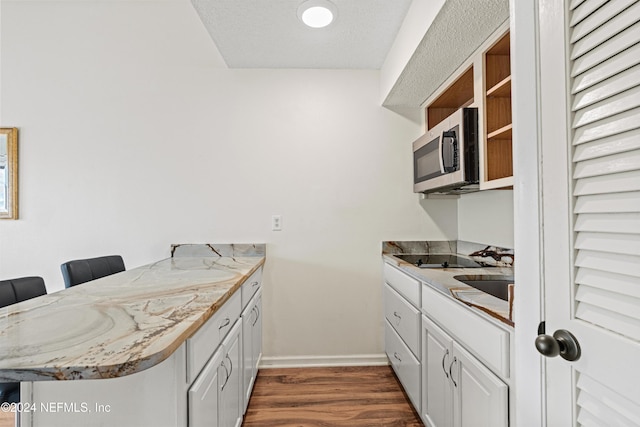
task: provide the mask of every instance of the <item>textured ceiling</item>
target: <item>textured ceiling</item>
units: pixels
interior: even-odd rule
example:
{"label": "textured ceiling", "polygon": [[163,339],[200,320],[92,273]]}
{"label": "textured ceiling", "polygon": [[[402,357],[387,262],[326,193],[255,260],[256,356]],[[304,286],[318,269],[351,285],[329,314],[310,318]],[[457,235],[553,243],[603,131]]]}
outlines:
{"label": "textured ceiling", "polygon": [[380,69],[408,10],[411,0],[331,0],[338,9],[337,17],[330,26],[320,29],[307,28],[297,17],[297,8],[304,0],[191,0],[195,8],[229,68],[320,68],[343,69]]}
{"label": "textured ceiling", "polygon": [[447,0],[444,4],[383,103],[384,106],[391,108],[395,106],[408,107],[418,107],[440,87],[488,38],[496,30],[509,18],[509,0]]}

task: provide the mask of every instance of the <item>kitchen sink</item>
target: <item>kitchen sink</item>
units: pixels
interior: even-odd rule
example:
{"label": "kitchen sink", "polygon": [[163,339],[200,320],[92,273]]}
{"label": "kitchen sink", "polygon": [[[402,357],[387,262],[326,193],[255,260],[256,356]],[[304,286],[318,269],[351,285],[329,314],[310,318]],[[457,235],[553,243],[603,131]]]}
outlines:
{"label": "kitchen sink", "polygon": [[458,275],[453,278],[483,292],[487,293],[505,301],[509,301],[508,292],[508,284],[514,284],[514,278],[510,276],[498,275]]}

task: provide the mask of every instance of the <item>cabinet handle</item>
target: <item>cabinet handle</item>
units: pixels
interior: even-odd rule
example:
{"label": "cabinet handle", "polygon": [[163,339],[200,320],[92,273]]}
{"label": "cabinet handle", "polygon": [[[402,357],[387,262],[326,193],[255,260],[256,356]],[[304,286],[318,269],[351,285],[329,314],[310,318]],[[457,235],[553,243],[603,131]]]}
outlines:
{"label": "cabinet handle", "polygon": [[254,287],[258,285],[260,283],[257,281],[253,282],[252,283],[252,287]]}
{"label": "cabinet handle", "polygon": [[259,318],[259,310],[257,306],[255,306],[254,309],[253,309],[256,315],[256,317],[253,323],[252,322],[252,326],[255,326]]}
{"label": "cabinet handle", "polygon": [[230,368],[231,369],[227,369],[224,360],[220,364],[225,368],[226,374],[225,382],[224,383],[221,388],[223,391],[228,382],[232,372],[233,372],[233,363],[228,354],[224,356],[226,360],[229,360]]}
{"label": "cabinet handle", "polygon": [[225,390],[224,389],[229,379],[230,375],[228,370],[225,364],[224,359],[221,363],[221,366],[224,367],[226,373],[225,380],[224,384],[221,386],[221,390]]}
{"label": "cabinet handle", "polygon": [[401,316],[396,312],[394,310],[393,315],[399,319],[399,321],[401,320]]}
{"label": "cabinet handle", "polygon": [[452,368],[455,363],[456,365],[457,360],[458,359],[454,356],[453,360],[449,368],[449,375],[451,380],[456,388],[457,388],[457,384],[454,379],[452,372]]}
{"label": "cabinet handle", "polygon": [[224,322],[219,326],[219,330],[229,325],[230,324],[230,320],[229,318],[225,318]]}
{"label": "cabinet handle", "polygon": [[445,360],[449,354],[449,351],[448,348],[443,356],[442,361],[442,368],[446,378],[449,378],[449,374],[446,370],[445,365]]}
{"label": "cabinet handle", "polygon": [[398,356],[397,352],[394,352],[394,358],[395,358],[400,362],[402,362],[402,359]]}
{"label": "cabinet handle", "polygon": [[228,354],[227,353],[226,357],[229,361],[230,365],[230,369],[228,373],[228,377],[226,378],[229,378],[233,371],[233,362],[231,358],[230,358]]}

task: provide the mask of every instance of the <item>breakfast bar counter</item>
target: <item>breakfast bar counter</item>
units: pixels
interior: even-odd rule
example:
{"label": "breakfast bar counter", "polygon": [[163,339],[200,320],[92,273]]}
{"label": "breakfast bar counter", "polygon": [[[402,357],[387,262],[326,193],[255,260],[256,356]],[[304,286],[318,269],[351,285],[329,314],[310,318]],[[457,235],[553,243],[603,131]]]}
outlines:
{"label": "breakfast bar counter", "polygon": [[120,377],[142,371],[158,364],[166,359],[204,324],[241,286],[264,262],[264,245],[173,245],[170,258],[0,309],[0,381],[27,381],[100,379]]}

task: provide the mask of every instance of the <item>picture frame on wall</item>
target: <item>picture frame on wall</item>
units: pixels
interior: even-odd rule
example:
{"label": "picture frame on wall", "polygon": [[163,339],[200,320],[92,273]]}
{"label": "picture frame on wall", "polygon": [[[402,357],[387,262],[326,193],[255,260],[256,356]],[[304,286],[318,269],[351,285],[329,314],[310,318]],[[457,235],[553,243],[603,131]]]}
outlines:
{"label": "picture frame on wall", "polygon": [[0,219],[18,219],[18,128],[0,128]]}

